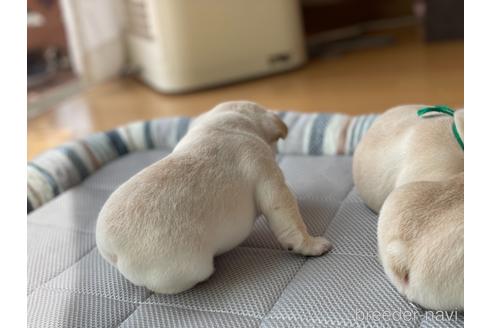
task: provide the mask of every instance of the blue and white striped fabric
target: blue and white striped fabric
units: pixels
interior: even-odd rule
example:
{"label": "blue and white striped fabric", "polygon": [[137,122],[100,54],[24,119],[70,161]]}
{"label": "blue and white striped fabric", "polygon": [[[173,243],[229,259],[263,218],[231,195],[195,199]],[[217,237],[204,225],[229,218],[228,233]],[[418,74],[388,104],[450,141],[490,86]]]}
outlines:
{"label": "blue and white striped fabric", "polygon": [[[28,213],[44,204],[70,188],[78,184],[102,166],[112,160],[138,150],[157,148],[165,148],[172,149],[186,133],[192,119],[185,117],[177,117],[135,122],[106,132],[94,133],[85,138],[73,141],[42,154],[27,164],[27,209]],[[289,128],[289,136],[278,143],[278,153],[286,155],[351,155],[361,138],[376,118],[377,114],[356,116],[332,113],[305,114],[294,112],[281,112],[279,114]]]}
{"label": "blue and white striped fabric", "polygon": [[289,133],[287,139],[279,141],[278,150],[280,154],[291,155],[351,155],[362,136],[371,125],[378,115],[376,114],[356,116],[350,116],[342,114],[316,113],[318,114],[302,114],[294,112],[285,112],[280,115],[289,128]]}

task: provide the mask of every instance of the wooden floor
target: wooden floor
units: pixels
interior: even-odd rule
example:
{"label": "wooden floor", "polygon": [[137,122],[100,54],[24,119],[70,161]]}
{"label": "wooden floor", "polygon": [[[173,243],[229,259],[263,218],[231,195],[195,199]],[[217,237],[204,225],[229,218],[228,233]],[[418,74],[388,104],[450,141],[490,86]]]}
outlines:
{"label": "wooden floor", "polygon": [[464,106],[464,43],[460,41],[426,44],[422,42],[418,30],[409,29],[394,32],[397,41],[392,45],[380,48],[359,51],[336,57],[318,59],[295,71],[279,75],[185,95],[165,95],[154,92],[139,82],[131,79],[119,79],[93,87],[85,92],[28,121],[28,158],[31,159],[43,151],[71,139],[81,137],[94,131],[107,130],[130,121],[180,115],[193,116],[205,111],[221,101],[244,99],[258,102],[270,108],[308,112],[343,112],[353,114],[380,112],[394,105],[409,103],[445,104],[457,107]]}

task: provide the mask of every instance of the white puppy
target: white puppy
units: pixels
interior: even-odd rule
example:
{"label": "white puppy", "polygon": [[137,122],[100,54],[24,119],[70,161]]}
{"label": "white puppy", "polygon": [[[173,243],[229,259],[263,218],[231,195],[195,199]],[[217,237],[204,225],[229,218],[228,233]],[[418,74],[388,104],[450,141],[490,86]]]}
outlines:
{"label": "white puppy", "polygon": [[371,209],[380,213],[378,227],[378,244],[380,257],[385,271],[398,290],[409,299],[427,308],[438,310],[463,309],[463,265],[464,259],[463,236],[464,215],[463,210],[463,186],[464,154],[452,129],[454,121],[460,138],[464,140],[464,110],[456,111],[453,117],[438,113],[429,113],[424,117],[419,117],[416,111],[427,106],[412,105],[393,108],[380,116],[362,139],[355,152],[353,165],[354,181],[358,192]]}
{"label": "white puppy", "polygon": [[299,254],[315,256],[323,254],[331,248],[331,244],[324,238],[310,236],[300,214],[296,200],[286,184],[282,173],[275,160],[274,148],[278,139],[287,137],[287,127],[275,114],[251,102],[227,102],[198,117],[170,155],[146,168],[120,186],[109,198],[99,214],[96,230],[97,246],[103,257],[117,268],[131,282],[159,293],[171,294],[181,292],[208,278],[214,271],[213,257],[235,247],[245,240],[252,230],[258,212],[263,213],[276,237],[282,246]]}

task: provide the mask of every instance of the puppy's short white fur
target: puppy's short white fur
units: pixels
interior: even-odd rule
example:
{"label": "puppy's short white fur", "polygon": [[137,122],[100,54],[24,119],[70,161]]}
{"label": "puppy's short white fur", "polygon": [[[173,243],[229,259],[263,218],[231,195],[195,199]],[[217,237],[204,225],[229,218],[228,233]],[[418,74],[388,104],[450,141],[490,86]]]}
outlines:
{"label": "puppy's short white fur", "polygon": [[331,248],[331,244],[324,238],[310,236],[301,217],[296,200],[286,184],[282,173],[275,160],[274,151],[277,139],[287,136],[287,127],[275,114],[252,102],[227,102],[219,105],[196,119],[185,136],[170,155],[146,168],[120,186],[109,198],[99,214],[96,230],[97,246],[103,257],[117,268],[131,282],[159,293],[171,294],[181,292],[208,278],[214,271],[213,257],[235,247],[245,240],[252,230],[256,216],[263,212],[272,231],[282,246],[299,254],[315,256],[323,254]]}
{"label": "puppy's short white fur", "polygon": [[[378,118],[361,141],[355,152],[353,165],[354,181],[358,192],[371,209],[380,213],[378,227],[378,243],[380,258],[386,273],[398,290],[410,300],[430,309],[441,310],[463,309],[463,269],[464,259],[463,236],[464,229],[463,196],[463,166],[464,154],[452,132],[453,118],[442,114],[427,114],[431,117],[418,118],[417,110],[428,106],[422,105],[411,105],[397,107],[387,111]],[[464,141],[464,113],[461,109],[455,113],[454,119],[461,137]]]}

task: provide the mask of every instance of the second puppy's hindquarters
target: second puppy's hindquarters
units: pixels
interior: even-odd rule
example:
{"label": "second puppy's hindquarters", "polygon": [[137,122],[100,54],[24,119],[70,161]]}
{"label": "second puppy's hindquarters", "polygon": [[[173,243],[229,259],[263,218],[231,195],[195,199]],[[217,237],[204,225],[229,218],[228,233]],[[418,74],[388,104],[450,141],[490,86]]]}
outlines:
{"label": "second puppy's hindquarters", "polygon": [[378,226],[378,243],[380,258],[386,273],[399,292],[424,307],[439,310],[463,309],[463,206],[464,110],[455,111],[445,106],[410,105],[390,109],[377,119],[362,140],[355,152],[353,166],[354,182],[359,193],[369,207],[380,214]]}

